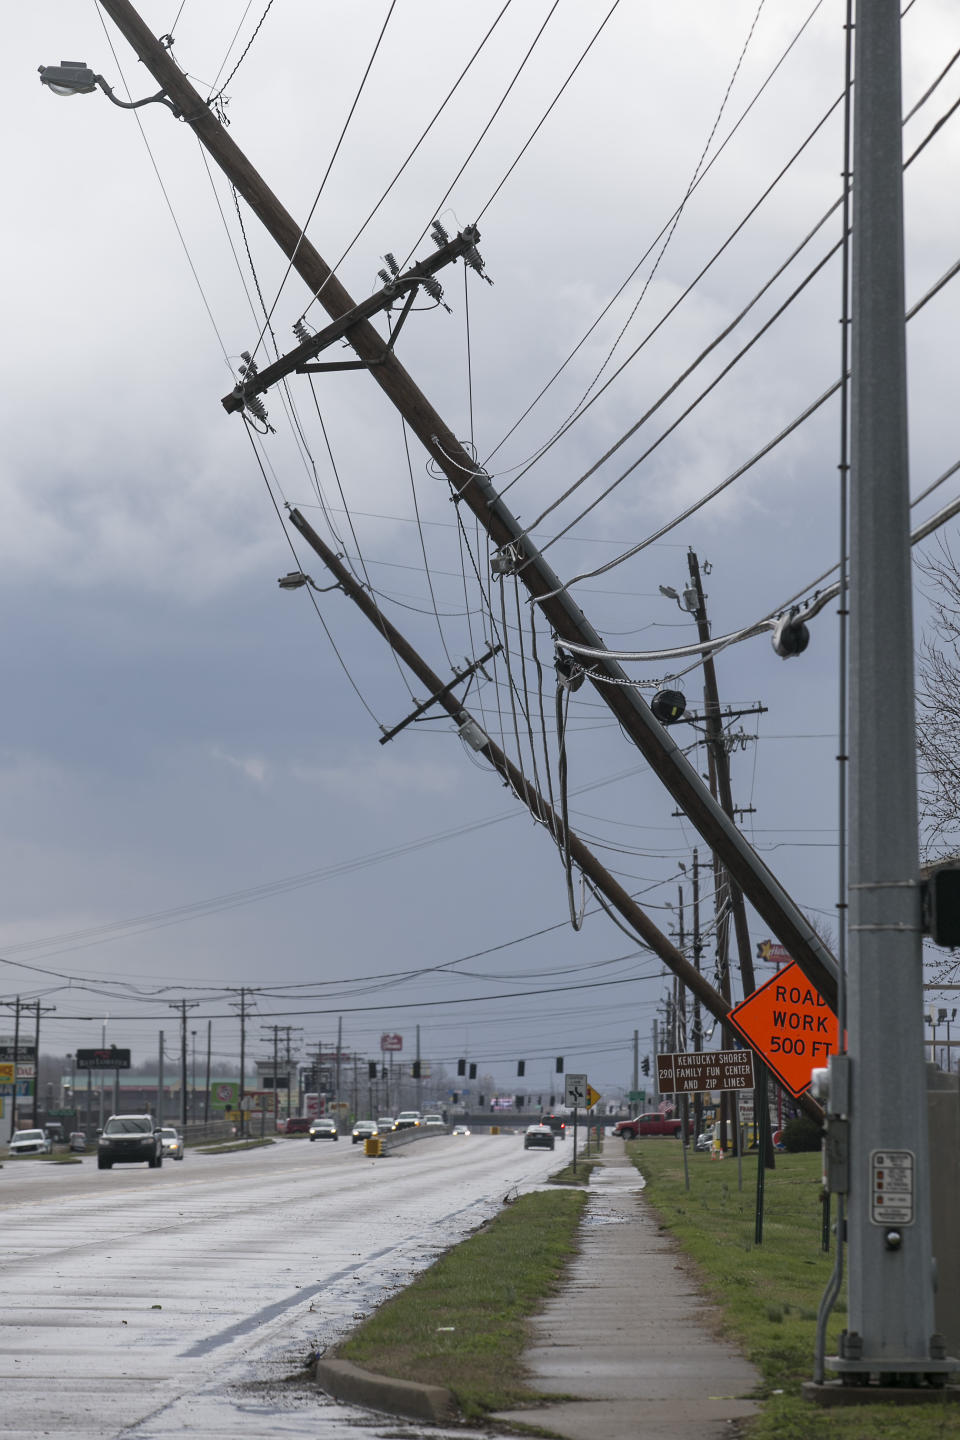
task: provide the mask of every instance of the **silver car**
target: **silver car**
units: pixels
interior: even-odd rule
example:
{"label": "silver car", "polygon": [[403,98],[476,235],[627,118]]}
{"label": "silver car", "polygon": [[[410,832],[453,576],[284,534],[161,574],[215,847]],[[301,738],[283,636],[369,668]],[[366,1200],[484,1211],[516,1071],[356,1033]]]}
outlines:
{"label": "silver car", "polygon": [[162,1127],[161,1132],[161,1141],[163,1156],[182,1161],[184,1157],[183,1139],[175,1127]]}

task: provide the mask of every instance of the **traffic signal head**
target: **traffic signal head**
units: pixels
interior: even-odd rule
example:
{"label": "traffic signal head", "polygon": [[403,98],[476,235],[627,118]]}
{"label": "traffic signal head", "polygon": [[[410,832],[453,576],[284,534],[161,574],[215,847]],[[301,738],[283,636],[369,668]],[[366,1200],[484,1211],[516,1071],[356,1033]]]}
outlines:
{"label": "traffic signal head", "polygon": [[555,1064],[555,1070],[557,1074],[564,1074],[564,1058],[561,1056],[557,1056]]}
{"label": "traffic signal head", "polygon": [[516,1110],[520,1111],[524,1108],[525,1100],[525,1095],[515,1095],[515,1106]]}
{"label": "traffic signal head", "polygon": [[520,1060],[517,1064],[517,1076],[522,1078],[525,1074],[525,1060]]}
{"label": "traffic signal head", "polygon": [[650,1071],[650,1060],[648,1056],[644,1056],[641,1067],[644,1075],[649,1075]]}
{"label": "traffic signal head", "polygon": [[453,1104],[459,1104],[460,1096],[459,1092],[453,1091],[451,1094],[451,1100]]}
{"label": "traffic signal head", "polygon": [[411,1067],[411,1077],[414,1079],[421,1079],[421,1064],[420,1060],[413,1060]]}
{"label": "traffic signal head", "polygon": [[466,1060],[462,1058],[457,1061],[457,1075],[462,1077],[466,1075]]}
{"label": "traffic signal head", "polygon": [[471,1062],[469,1066],[469,1079],[477,1079],[477,1067],[476,1063]]}
{"label": "traffic signal head", "polygon": [[374,1081],[377,1077],[377,1071],[378,1067],[376,1061],[372,1060],[368,1062],[368,1078]]}

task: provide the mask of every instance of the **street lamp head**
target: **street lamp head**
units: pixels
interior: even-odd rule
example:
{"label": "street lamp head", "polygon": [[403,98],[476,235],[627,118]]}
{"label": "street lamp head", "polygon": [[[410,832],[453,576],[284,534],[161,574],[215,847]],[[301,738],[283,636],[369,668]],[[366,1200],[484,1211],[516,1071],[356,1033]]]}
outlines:
{"label": "street lamp head", "polygon": [[58,66],[39,66],[40,82],[47,86],[53,94],[66,98],[79,94],[90,93],[96,89],[97,78],[94,72],[83,62],[75,62],[63,60]]}
{"label": "street lamp head", "polygon": [[659,592],[665,597],[679,602],[679,596],[677,590],[669,586],[659,585]]}
{"label": "street lamp head", "polygon": [[309,583],[309,578],[303,571],[293,571],[279,578],[277,582],[279,587],[283,590],[296,590],[304,586]]}

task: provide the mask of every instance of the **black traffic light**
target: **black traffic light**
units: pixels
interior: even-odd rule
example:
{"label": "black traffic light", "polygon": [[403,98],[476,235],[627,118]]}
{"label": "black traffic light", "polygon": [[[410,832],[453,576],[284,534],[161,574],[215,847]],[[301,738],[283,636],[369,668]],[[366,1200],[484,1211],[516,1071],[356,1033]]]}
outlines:
{"label": "black traffic light", "polygon": [[644,1075],[650,1075],[650,1061],[649,1056],[645,1056],[640,1064]]}
{"label": "black traffic light", "polygon": [[412,1062],[411,1069],[411,1077],[414,1079],[421,1079],[421,1061],[418,1059]]}
{"label": "black traffic light", "polygon": [[373,1080],[377,1079],[377,1071],[378,1067],[376,1061],[372,1060],[368,1062],[368,1079]]}
{"label": "black traffic light", "polygon": [[477,1079],[477,1063],[471,1062],[469,1066],[469,1079]]}
{"label": "black traffic light", "polygon": [[455,1092],[451,1092],[451,1100],[453,1104],[458,1104],[460,1097],[459,1092],[453,1091]]}
{"label": "black traffic light", "polygon": [[557,1074],[564,1074],[564,1058],[561,1056],[557,1056],[555,1064],[555,1070]]}
{"label": "black traffic light", "polygon": [[486,1102],[485,1096],[481,1094],[478,1097],[478,1103],[480,1108],[483,1108]]}
{"label": "black traffic light", "polygon": [[525,1099],[525,1095],[515,1095],[515,1109],[520,1112],[524,1107]]}
{"label": "black traffic light", "polygon": [[522,1078],[525,1074],[525,1060],[519,1060],[517,1064],[517,1076]]}
{"label": "black traffic light", "polygon": [[461,1077],[466,1076],[466,1062],[464,1058],[460,1058],[457,1063],[457,1075]]}

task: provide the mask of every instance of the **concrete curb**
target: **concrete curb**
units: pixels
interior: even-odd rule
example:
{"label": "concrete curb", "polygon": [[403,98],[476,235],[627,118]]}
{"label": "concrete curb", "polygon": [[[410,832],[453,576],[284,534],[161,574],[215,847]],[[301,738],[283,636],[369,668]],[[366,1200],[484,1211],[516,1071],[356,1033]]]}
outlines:
{"label": "concrete curb", "polygon": [[443,1423],[457,1418],[458,1410],[451,1392],[444,1387],[388,1377],[370,1372],[345,1360],[320,1358],[314,1363],[313,1372],[317,1384],[334,1399],[433,1423]]}

